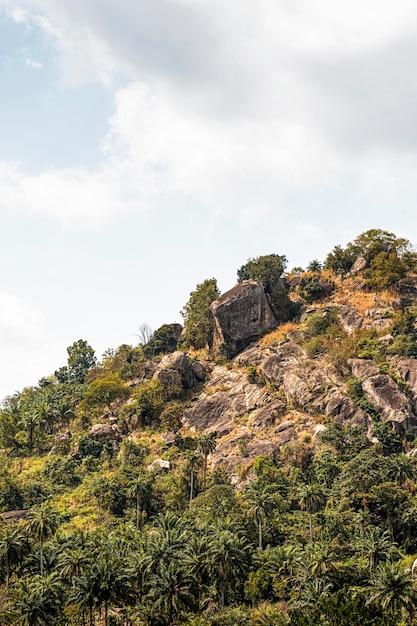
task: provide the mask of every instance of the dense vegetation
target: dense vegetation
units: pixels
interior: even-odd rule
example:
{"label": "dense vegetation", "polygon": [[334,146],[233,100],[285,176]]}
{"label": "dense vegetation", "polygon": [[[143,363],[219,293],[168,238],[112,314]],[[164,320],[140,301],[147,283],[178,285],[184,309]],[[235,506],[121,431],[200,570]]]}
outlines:
{"label": "dense vegetation", "polygon": [[[390,360],[394,356],[417,357],[416,309],[410,305],[389,313],[390,329],[345,333],[337,316],[337,306],[325,300],[341,289],[352,289],[351,297],[388,287],[415,270],[416,258],[409,242],[383,230],[365,232],[344,249],[338,245],[322,264],[314,259],[305,272],[297,268],[297,281],[289,288],[293,274],[281,280],[286,264],[285,256],[273,255],[251,259],[238,270],[238,281],[255,278],[263,283],[273,305],[290,302],[285,318],[293,318],[294,339],[311,359],[326,359],[344,380],[349,398],[373,420],[372,433],[316,414],[317,423],[327,426],[317,436],[307,431],[297,443],[282,446],[273,456],[257,455],[249,469],[231,476],[220,466],[212,470],[209,461],[219,439],[215,432],[195,433],[182,426],[181,416],[203,383],[195,388],[175,379],[164,385],[152,376],[164,353],[173,352],[172,329],[166,324],[138,346],[123,345],[107,352],[99,363],[87,341],[79,340],[68,348],[68,363],[53,374],[3,401],[0,412],[0,512],[23,510],[21,521],[0,522],[0,623],[27,626],[123,625],[136,626],[332,626],[417,624],[417,585],[410,570],[417,553],[417,458],[408,453],[417,446],[413,433],[392,431],[364,394],[361,381],[352,376],[347,362],[352,356],[370,360],[406,389]],[[181,339],[182,349],[190,349],[190,359],[205,358],[207,369],[220,362],[231,368],[239,366],[211,353],[204,347],[210,334],[209,306],[220,295],[214,278],[197,285],[183,311],[186,329]],[[247,367],[247,378],[275,398],[282,398],[281,390],[267,388],[255,365]],[[119,429],[121,437],[93,437],[91,428],[100,422]],[[348,283],[345,276],[360,255],[367,262],[363,274]],[[296,316],[301,303],[324,305],[301,322]],[[382,334],[389,332],[392,340],[381,343]],[[158,456],[170,465],[158,465]],[[294,410],[288,402],[284,414]]]}

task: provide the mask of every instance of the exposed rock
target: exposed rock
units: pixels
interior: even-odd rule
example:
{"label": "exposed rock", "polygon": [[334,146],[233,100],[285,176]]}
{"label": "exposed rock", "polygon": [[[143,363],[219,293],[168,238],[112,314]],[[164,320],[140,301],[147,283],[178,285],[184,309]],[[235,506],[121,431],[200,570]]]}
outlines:
{"label": "exposed rock", "polygon": [[354,377],[359,379],[364,380],[369,377],[377,375],[379,372],[378,366],[376,365],[374,361],[370,360],[362,359],[352,358],[348,360],[352,373]]}
{"label": "exposed rock", "polygon": [[191,362],[188,356],[183,351],[175,351],[175,352],[164,356],[154,374],[152,378],[158,380],[164,387],[167,399],[171,399],[176,397],[181,393],[182,389],[190,389],[199,381],[204,380],[206,374],[204,366],[198,361]]}
{"label": "exposed rock", "polygon": [[401,376],[406,383],[413,397],[414,407],[416,411],[417,407],[417,359],[402,357],[398,357],[393,360]]}
{"label": "exposed rock", "polygon": [[339,423],[347,424],[364,427],[367,432],[371,426],[371,421],[367,414],[363,410],[358,408],[351,398],[347,397],[335,392],[330,398],[325,408],[325,414],[334,417],[335,421]]}
{"label": "exposed rock", "polygon": [[153,471],[157,469],[162,469],[169,470],[170,468],[170,462],[166,460],[160,459],[158,458],[153,461],[147,468],[148,471]]}
{"label": "exposed rock", "polygon": [[276,327],[277,321],[273,313],[261,283],[257,281],[244,281],[225,293],[217,300],[211,304],[210,310],[213,323],[213,333],[212,348],[217,352],[224,348],[230,356],[234,356],[240,352],[266,332]]}
{"label": "exposed rock", "polygon": [[161,437],[163,441],[166,445],[171,445],[175,444],[177,438],[175,433],[171,432],[161,433]]}
{"label": "exposed rock", "polygon": [[57,433],[54,438],[54,444],[56,445],[69,443],[72,438],[72,434],[69,430],[64,433]]}
{"label": "exposed rock", "polygon": [[362,317],[357,310],[352,306],[343,305],[339,308],[338,312],[338,316],[341,324],[343,328],[346,332],[350,334],[358,329],[362,328],[364,321]]}
{"label": "exposed rock", "polygon": [[287,421],[282,422],[275,428],[275,432],[278,433],[279,433],[291,428],[294,428],[294,422],[290,420],[285,420]]}
{"label": "exposed rock", "polygon": [[296,275],[289,281],[288,282],[288,286],[290,290],[293,290],[297,288],[295,287],[299,287],[301,288],[305,286],[306,282],[305,278],[301,275]]}
{"label": "exposed rock", "polygon": [[281,446],[288,445],[294,443],[298,440],[298,435],[294,427],[290,427],[277,434],[275,444],[278,450]]}
{"label": "exposed rock", "polygon": [[279,399],[268,404],[264,407],[258,410],[256,410],[252,413],[251,422],[251,426],[256,429],[261,428],[265,428],[274,424],[281,416],[285,414],[286,404],[283,400]]}
{"label": "exposed rock", "polygon": [[189,427],[193,427],[199,432],[210,431],[217,431],[220,435],[231,431],[234,427],[233,420],[242,416],[258,407],[262,407],[270,401],[269,396],[256,385],[248,383],[246,373],[240,371],[235,372],[221,366],[216,366],[213,371],[210,380],[205,389],[197,398],[192,406],[185,411],[183,418],[184,423]]}
{"label": "exposed rock", "polygon": [[112,440],[119,440],[121,437],[119,430],[113,425],[105,424],[95,424],[91,429],[89,434],[91,438],[97,441]]}
{"label": "exposed rock", "polygon": [[300,320],[303,324],[310,316],[318,314],[322,316],[325,320],[330,318],[330,308],[326,307],[327,308],[310,308],[304,311]]}
{"label": "exposed rock", "polygon": [[254,440],[249,443],[248,442],[247,451],[248,456],[253,457],[261,455],[267,456],[271,456],[275,451],[276,447],[272,442],[266,439],[262,439],[258,440]]}
{"label": "exposed rock", "polygon": [[413,304],[417,297],[417,278],[412,276],[408,276],[396,282],[393,286],[397,293],[402,297],[408,298]]}
{"label": "exposed rock", "polygon": [[365,258],[363,257],[358,257],[350,269],[350,273],[351,275],[355,275],[363,271],[367,266],[367,262]]}
{"label": "exposed rock", "polygon": [[366,379],[363,383],[363,389],[365,396],[374,406],[380,413],[382,421],[392,423],[398,431],[407,430],[415,430],[417,423],[416,417],[414,415],[411,403],[395,382],[387,374],[379,374]]}
{"label": "exposed rock", "polygon": [[30,510],[13,510],[11,511],[5,512],[0,514],[0,516],[6,523],[10,523],[19,521],[25,519],[29,516],[30,512]]}
{"label": "exposed rock", "polygon": [[198,361],[193,361],[191,364],[191,369],[196,379],[201,382],[205,380],[206,376],[206,370],[202,363]]}
{"label": "exposed rock", "polygon": [[391,334],[387,334],[382,337],[379,338],[378,341],[381,345],[386,346],[391,344],[394,342],[394,338]]}
{"label": "exposed rock", "polygon": [[392,303],[394,310],[402,310],[413,305],[414,301],[412,298],[400,297],[395,299]]}

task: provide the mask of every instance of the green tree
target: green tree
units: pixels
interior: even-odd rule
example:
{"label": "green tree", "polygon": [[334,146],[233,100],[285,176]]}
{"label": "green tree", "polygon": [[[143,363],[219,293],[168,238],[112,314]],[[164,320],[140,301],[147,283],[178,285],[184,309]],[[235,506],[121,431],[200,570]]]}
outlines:
{"label": "green tree", "polygon": [[256,520],[258,527],[258,546],[261,551],[263,548],[263,525],[265,521],[272,513],[276,504],[276,499],[275,494],[271,485],[265,485],[257,481],[251,481],[246,487],[244,491],[244,498],[248,506],[248,515],[252,517]]}
{"label": "green tree", "polygon": [[9,580],[15,566],[21,564],[23,557],[28,551],[28,546],[27,537],[20,527],[8,526],[2,528],[0,534],[0,564],[5,573],[6,589],[8,588]]}
{"label": "green tree", "polygon": [[417,597],[410,571],[409,569],[404,569],[399,562],[393,563],[388,562],[379,566],[372,577],[369,591],[371,592],[367,603],[375,603],[380,606],[383,611],[390,613],[397,613],[402,616],[410,623],[410,618],[414,615],[417,604]]}
{"label": "green tree", "polygon": [[206,487],[207,464],[208,457],[216,448],[216,444],[217,432],[203,433],[198,439],[198,450],[202,453],[203,457],[203,483]]}
{"label": "green tree", "polygon": [[97,414],[101,412],[107,407],[112,414],[112,404],[117,401],[121,402],[127,400],[130,395],[130,389],[121,380],[118,375],[109,375],[104,378],[94,380],[89,386],[78,408],[83,413],[87,413]]}
{"label": "green tree", "polygon": [[96,363],[96,357],[93,348],[84,340],[80,339],[67,348],[68,358],[68,374],[69,378],[74,380],[79,383],[84,383],[86,374]]}
{"label": "green tree", "polygon": [[317,483],[303,485],[299,490],[299,501],[301,509],[307,512],[309,517],[309,529],[310,541],[314,541],[313,540],[312,514],[320,509],[324,504],[326,500],[325,494],[322,486]]}
{"label": "green tree", "polygon": [[220,607],[224,607],[227,589],[237,582],[245,572],[248,566],[247,543],[239,534],[230,528],[222,527],[218,525],[211,530],[207,551],[207,568],[214,580],[218,590],[220,598]]}
{"label": "green tree", "polygon": [[45,541],[51,537],[59,526],[60,518],[59,513],[54,509],[49,501],[46,501],[37,507],[34,507],[30,512],[28,520],[28,526],[29,534],[33,539],[39,543],[40,549],[40,573],[43,577],[44,567],[44,556],[43,551]]}
{"label": "green tree", "polygon": [[197,285],[195,290],[190,293],[190,298],[182,310],[181,314],[184,320],[185,330],[183,340],[184,345],[188,346],[192,346],[197,349],[202,348],[208,343],[210,343],[212,330],[212,325],[210,317],[210,305],[219,298],[220,292],[218,288],[216,278],[207,279],[202,283]]}
{"label": "green tree", "polygon": [[277,283],[285,270],[287,265],[287,258],[283,255],[271,254],[255,258],[251,258],[237,270],[238,284],[245,280],[259,280],[267,293],[272,293],[276,288]]}

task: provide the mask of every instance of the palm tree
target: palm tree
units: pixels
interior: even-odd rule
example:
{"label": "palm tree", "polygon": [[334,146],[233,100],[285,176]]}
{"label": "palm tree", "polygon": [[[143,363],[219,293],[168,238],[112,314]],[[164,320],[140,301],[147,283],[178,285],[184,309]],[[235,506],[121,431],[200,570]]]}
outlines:
{"label": "palm tree", "polygon": [[6,589],[7,589],[13,566],[19,564],[25,551],[27,550],[28,546],[27,538],[21,528],[6,526],[2,531],[0,535],[0,563],[4,567],[6,578]]}
{"label": "palm tree", "polygon": [[388,562],[378,566],[371,579],[369,603],[377,603],[385,613],[398,613],[410,617],[414,614],[417,603],[417,596],[409,568],[403,569],[399,562],[394,563]]}
{"label": "palm tree", "polygon": [[416,474],[416,470],[415,459],[404,454],[400,452],[400,454],[394,456],[392,460],[392,464],[391,469],[389,473],[390,478],[395,481],[398,485],[403,487],[407,482],[414,479]]}
{"label": "palm tree", "polygon": [[28,523],[29,534],[40,544],[40,570],[41,576],[43,575],[44,563],[43,550],[45,541],[52,536],[59,525],[59,521],[60,517],[58,512],[54,509],[49,501],[45,501],[39,506],[32,509],[29,514]]}
{"label": "palm tree", "polygon": [[195,602],[195,594],[193,589],[196,585],[196,580],[192,574],[183,567],[177,561],[161,562],[151,581],[151,595],[154,599],[154,608],[162,611],[166,618],[165,623],[169,626],[173,626],[176,614],[177,616],[182,608],[191,607]]}
{"label": "palm tree", "polygon": [[249,505],[248,514],[256,520],[258,525],[258,546],[261,551],[263,548],[263,523],[270,515],[273,512],[276,501],[274,493],[270,485],[263,485],[258,482],[253,481],[245,487],[244,497],[248,505]]}
{"label": "palm tree", "polygon": [[369,558],[369,566],[371,571],[375,569],[381,560],[386,560],[391,552],[395,549],[395,545],[392,541],[388,531],[382,532],[380,528],[376,527],[371,527],[366,529],[363,536],[359,539],[359,545],[361,552]]}
{"label": "palm tree", "polygon": [[203,455],[203,482],[205,488],[206,482],[207,464],[208,456],[214,451],[216,447],[216,442],[217,434],[215,431],[210,433],[205,433],[200,436],[198,440],[198,449]]}
{"label": "palm tree", "polygon": [[196,466],[201,459],[200,451],[196,450],[188,450],[185,455],[189,465],[190,477],[190,496],[189,501],[191,505],[194,494],[194,471]]}
{"label": "palm tree", "polygon": [[207,568],[216,583],[220,596],[220,606],[223,607],[225,603],[225,594],[227,586],[238,580],[240,575],[245,571],[247,564],[247,550],[248,546],[246,540],[241,538],[238,533],[234,532],[230,529],[219,526],[212,529],[207,549]]}
{"label": "palm tree", "polygon": [[45,577],[37,575],[32,576],[29,580],[20,580],[15,590],[16,596],[13,605],[13,611],[15,615],[15,619],[14,623],[20,626],[50,626],[55,623],[61,609],[64,590],[59,575],[55,573]]}
{"label": "palm tree", "polygon": [[128,495],[135,498],[136,506],[136,528],[139,529],[140,527],[140,522],[142,515],[143,506],[144,502],[149,496],[151,489],[151,478],[143,473],[139,474],[129,482],[128,489]]}
{"label": "palm tree", "polygon": [[316,482],[311,484],[303,485],[299,491],[299,500],[301,509],[306,511],[309,516],[309,527],[310,541],[313,541],[312,514],[320,509],[320,508],[325,502],[325,495],[322,486]]}

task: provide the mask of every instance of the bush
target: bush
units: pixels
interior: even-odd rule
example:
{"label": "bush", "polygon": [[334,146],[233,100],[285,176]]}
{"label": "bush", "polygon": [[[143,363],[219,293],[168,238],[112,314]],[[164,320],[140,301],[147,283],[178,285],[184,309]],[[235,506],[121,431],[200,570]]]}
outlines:
{"label": "bush", "polygon": [[206,279],[203,283],[197,285],[196,289],[190,293],[190,297],[187,303],[182,310],[181,314],[184,320],[185,330],[182,343],[185,347],[192,346],[196,349],[204,348],[207,344],[211,344],[212,325],[210,317],[210,306],[220,295],[216,279]]}

